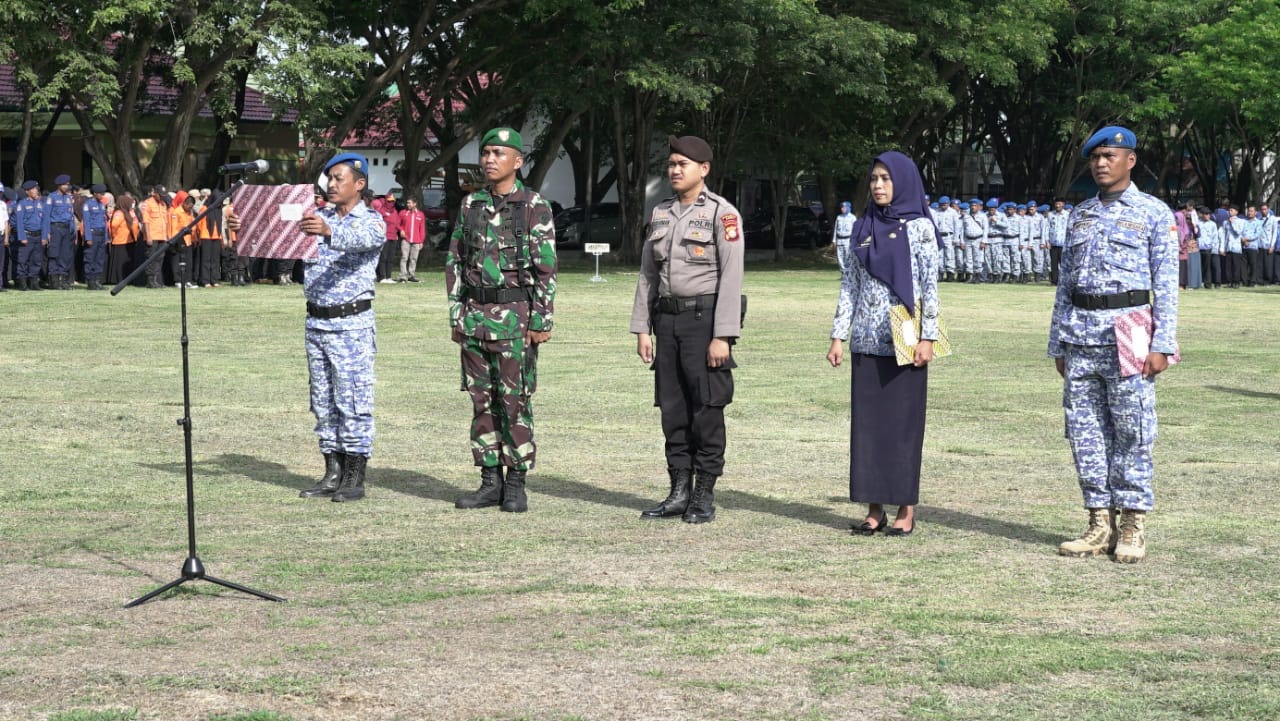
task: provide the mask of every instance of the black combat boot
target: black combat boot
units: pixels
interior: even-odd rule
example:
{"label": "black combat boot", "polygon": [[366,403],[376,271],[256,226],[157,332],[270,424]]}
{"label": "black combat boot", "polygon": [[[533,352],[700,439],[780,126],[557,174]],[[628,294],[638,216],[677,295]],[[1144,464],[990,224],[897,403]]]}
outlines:
{"label": "black combat boot", "polygon": [[338,488],[333,494],[331,500],[335,502],[342,502],[359,500],[365,496],[364,486],[367,457],[353,454],[346,454],[343,469],[342,479]]}
{"label": "black combat boot", "polygon": [[462,509],[478,509],[498,505],[502,502],[503,484],[502,467],[481,467],[481,485],[475,493],[458,499],[455,503],[455,508]]}
{"label": "black combat boot", "polygon": [[689,504],[692,482],[692,471],[688,469],[668,469],[670,480],[670,492],[667,498],[662,501],[657,505],[642,512],[641,518],[648,519],[657,519],[684,515]]}
{"label": "black combat boot", "polygon": [[338,452],[324,453],[325,463],[325,473],[316,486],[301,491],[299,495],[302,498],[311,498],[331,496],[336,492],[343,478],[346,455]]}
{"label": "black combat boot", "polygon": [[704,523],[712,521],[715,516],[715,509],[713,503],[713,490],[718,477],[698,470],[696,481],[688,507],[683,516],[683,520],[687,523]]}
{"label": "black combat boot", "polygon": [[528,511],[527,497],[525,491],[525,483],[527,471],[507,468],[502,486],[502,498],[500,510],[504,512],[522,513]]}
{"label": "black combat boot", "polygon": [[27,279],[28,286],[28,290],[36,291],[40,291],[45,289],[41,287],[39,277],[32,277]]}

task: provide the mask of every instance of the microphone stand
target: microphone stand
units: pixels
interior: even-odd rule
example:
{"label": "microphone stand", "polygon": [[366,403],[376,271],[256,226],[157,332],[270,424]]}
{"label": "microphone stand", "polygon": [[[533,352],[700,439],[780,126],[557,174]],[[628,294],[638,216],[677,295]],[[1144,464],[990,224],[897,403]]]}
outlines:
{"label": "microphone stand", "polygon": [[[178,578],[126,604],[125,609],[138,606],[188,581],[203,580],[270,601],[283,602],[283,598],[208,575],[197,554],[196,545],[191,409],[187,321],[187,261],[179,256],[180,276],[177,280],[180,288],[181,349],[183,390],[183,417],[176,421],[183,430],[185,447],[186,507],[188,546],[188,556],[183,564]],[[215,193],[202,211],[194,219],[165,242],[159,245],[143,263],[111,289],[110,294],[115,296],[149,267],[160,260],[169,248],[176,248],[183,240],[210,211],[245,184],[242,177],[234,183],[228,191]]]}

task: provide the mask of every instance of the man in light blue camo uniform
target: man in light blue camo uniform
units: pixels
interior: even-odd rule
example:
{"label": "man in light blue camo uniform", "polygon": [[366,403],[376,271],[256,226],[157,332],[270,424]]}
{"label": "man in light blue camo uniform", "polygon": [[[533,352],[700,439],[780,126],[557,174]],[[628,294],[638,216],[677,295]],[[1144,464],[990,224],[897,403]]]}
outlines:
{"label": "man in light blue camo uniform", "polygon": [[1053,210],[1049,212],[1046,221],[1047,242],[1049,247],[1049,282],[1056,286],[1059,280],[1059,269],[1062,250],[1065,240],[1067,227],[1071,206],[1065,205],[1063,200],[1055,200]]}
{"label": "man in light blue camo uniform", "polygon": [[847,270],[850,247],[850,240],[856,216],[852,211],[852,205],[850,201],[842,201],[840,205],[841,212],[835,220],[833,232],[833,244],[835,248],[838,265],[842,273]]}
{"label": "man in light blue camo uniform", "polygon": [[[1067,437],[1072,449],[1090,525],[1083,534],[1060,545],[1059,554],[1078,558],[1113,552],[1116,562],[1135,563],[1145,557],[1145,516],[1154,506],[1152,448],[1157,434],[1154,377],[1168,367],[1168,356],[1176,351],[1179,240],[1173,214],[1165,203],[1139,190],[1130,180],[1136,161],[1136,136],[1124,127],[1108,126],[1095,133],[1081,148],[1100,193],[1080,204],[1070,215],[1047,350],[1064,380],[1063,402]],[[1121,376],[1114,321],[1118,316],[1149,306],[1153,325],[1148,355],[1139,374]]]}
{"label": "man in light blue camo uniform", "polygon": [[996,198],[992,198],[986,203],[991,212],[988,230],[988,237],[986,252],[992,283],[1007,282],[1010,270],[1008,246],[1011,240],[1016,238],[1015,218],[1010,204],[1000,204]]}
{"label": "man in light blue camo uniform", "polygon": [[947,251],[953,256],[954,281],[962,282],[967,280],[967,256],[963,230],[963,217],[967,210],[961,207],[962,200],[957,196],[950,199],[949,215],[951,220],[952,233],[950,246]]}
{"label": "man in light blue camo uniform", "polygon": [[1049,205],[1043,204],[1036,207],[1035,220],[1032,232],[1032,246],[1031,250],[1032,266],[1034,275],[1033,280],[1037,282],[1047,279],[1049,246],[1049,227],[1047,215],[1049,211]]}
{"label": "man in light blue camo uniform", "polygon": [[955,280],[956,268],[954,253],[955,230],[954,225],[955,216],[950,207],[951,197],[943,195],[938,202],[938,208],[932,213],[942,241],[941,255],[942,265],[942,280],[951,281]]}
{"label": "man in light blue camo uniform", "polygon": [[987,245],[988,217],[982,207],[982,200],[973,197],[969,202],[969,210],[961,218],[962,235],[964,239],[967,277],[967,283],[974,284],[987,281],[987,272],[984,255]]}

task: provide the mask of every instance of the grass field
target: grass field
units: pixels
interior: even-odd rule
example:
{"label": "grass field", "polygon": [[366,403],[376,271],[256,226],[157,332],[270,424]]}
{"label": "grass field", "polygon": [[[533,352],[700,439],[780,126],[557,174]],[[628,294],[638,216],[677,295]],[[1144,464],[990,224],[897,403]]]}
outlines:
{"label": "grass field", "polygon": [[662,442],[649,372],[636,358],[627,326],[635,275],[615,269],[595,285],[585,267],[561,273],[555,335],[542,354],[536,408],[540,451],[527,514],[454,510],[452,500],[477,485],[466,438],[470,412],[447,329],[441,274],[425,274],[421,285],[378,286],[377,435],[366,501],[344,505],[296,498],[321,470],[308,409],[298,286],[190,291],[190,341],[199,554],[210,574],[288,598],[279,605],[197,581],[132,610],[121,605],[176,577],[186,554],[177,291],[7,293],[0,297],[0,685],[0,718],[99,721],[127,719],[252,721],[361,720],[919,719],[1140,720],[1280,718],[1279,407],[1280,290],[1198,291],[1183,294],[1180,334],[1185,360],[1160,378],[1156,510],[1149,519],[1149,560],[1136,566],[1057,557],[1056,546],[1084,523],[1062,424],[1059,380],[1044,352],[1052,293],[1049,287],[944,285],[941,293],[958,354],[933,366],[918,533],[909,539],[855,538],[846,529],[862,510],[847,503],[848,369],[831,370],[824,361],[838,277],[828,268],[763,266],[748,268],[749,317],[737,354],[737,397],[728,410],[729,457],[711,525],[641,521],[639,510],[666,494]]}

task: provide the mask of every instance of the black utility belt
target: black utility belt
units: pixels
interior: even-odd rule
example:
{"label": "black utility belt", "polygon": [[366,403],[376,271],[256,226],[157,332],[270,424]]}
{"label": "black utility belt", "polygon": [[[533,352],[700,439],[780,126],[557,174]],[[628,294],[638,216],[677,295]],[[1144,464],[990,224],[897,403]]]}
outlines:
{"label": "black utility belt", "polygon": [[1076,307],[1088,310],[1098,310],[1117,309],[1145,305],[1150,302],[1151,294],[1150,290],[1133,290],[1114,294],[1102,295],[1090,295],[1078,293],[1071,293],[1071,302]]}
{"label": "black utility belt", "polygon": [[670,314],[677,314],[688,312],[713,310],[716,305],[717,296],[712,294],[688,297],[672,296],[662,296],[657,299],[657,308],[659,312]]}
{"label": "black utility belt", "polygon": [[333,306],[321,306],[308,302],[307,309],[309,317],[320,319],[333,319],[346,317],[365,312],[372,308],[372,300],[364,299]]}
{"label": "black utility belt", "polygon": [[506,288],[474,287],[468,286],[463,288],[463,297],[482,304],[496,304],[532,301],[533,287]]}
{"label": "black utility belt", "polygon": [[70,222],[59,222],[51,221],[49,225],[54,226],[70,227]]}

